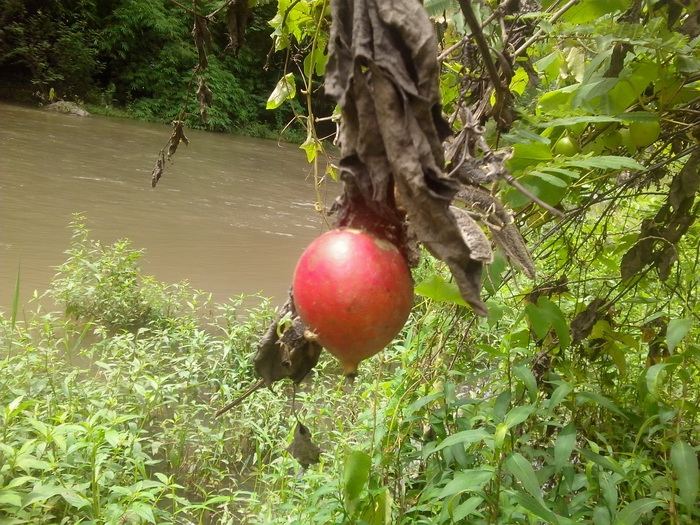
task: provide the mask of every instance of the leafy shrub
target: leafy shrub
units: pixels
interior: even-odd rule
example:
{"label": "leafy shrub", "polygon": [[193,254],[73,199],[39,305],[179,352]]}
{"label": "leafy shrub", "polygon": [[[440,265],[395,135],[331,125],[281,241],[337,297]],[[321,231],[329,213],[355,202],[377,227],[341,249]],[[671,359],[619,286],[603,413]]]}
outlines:
{"label": "leafy shrub", "polygon": [[[143,252],[131,248],[129,240],[120,240],[108,246],[90,238],[82,216],[76,216],[72,222],[73,238],[71,246],[67,252],[68,258],[59,268],[50,291],[51,295],[63,304],[68,315],[109,327],[113,330],[126,329],[132,330],[147,326],[160,325],[171,320],[177,320],[186,313],[182,308],[183,298],[191,293],[185,284],[164,285],[140,273],[138,264]],[[196,310],[205,299],[204,294],[195,294],[195,300],[188,301],[190,310]]]}

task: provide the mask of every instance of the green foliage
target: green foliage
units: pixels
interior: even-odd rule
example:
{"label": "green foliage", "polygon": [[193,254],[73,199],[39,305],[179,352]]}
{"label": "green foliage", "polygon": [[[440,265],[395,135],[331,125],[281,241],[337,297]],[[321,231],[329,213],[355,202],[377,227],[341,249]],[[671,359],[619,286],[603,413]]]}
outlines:
{"label": "green foliage", "polygon": [[[253,9],[253,19],[246,32],[246,45],[236,57],[226,49],[228,38],[223,20],[211,24],[212,38],[208,67],[204,76],[213,98],[206,123],[201,120],[194,90],[188,93],[198,56],[191,36],[192,16],[170,0],[54,0],[48,3],[11,1],[0,7],[0,20],[12,21],[0,31],[0,72],[6,72],[11,81],[20,86],[32,83],[42,98],[47,99],[51,88],[61,97],[81,97],[100,113],[114,114],[113,106],[126,109],[127,115],[143,120],[169,122],[178,116],[185,101],[187,126],[218,131],[240,131],[263,136],[276,136],[292,116],[291,108],[283,108],[277,113],[269,113],[265,107],[267,98],[279,77],[280,65],[276,56],[268,61],[269,29],[266,23],[274,11],[269,2],[260,2]],[[198,2],[201,10],[220,6],[218,2]],[[270,68],[263,69],[267,60]]]}
{"label": "green foliage", "polygon": [[[295,423],[288,400],[292,388],[258,391],[218,422],[211,419],[215,409],[244,391],[252,376],[251,353],[273,314],[267,303],[252,309],[244,298],[213,308],[200,308],[202,295],[181,285],[176,290],[143,277],[136,264],[141,254],[121,241],[107,247],[92,241],[78,219],[68,261],[62,266],[50,293],[69,304],[70,317],[41,312],[0,319],[0,347],[4,349],[0,381],[0,514],[29,522],[48,520],[147,523],[348,523],[666,523],[668,515],[685,524],[697,521],[697,433],[693,432],[700,402],[697,324],[678,341],[672,358],[647,369],[644,349],[627,336],[623,372],[610,357],[589,358],[590,348],[563,349],[557,342],[556,320],[573,304],[573,299],[537,301],[552,349],[543,354],[541,338],[519,304],[496,295],[503,312],[498,322],[476,321],[463,306],[427,299],[417,305],[407,326],[391,347],[362,366],[360,377],[351,389],[343,385],[335,361],[325,353],[313,382],[297,388],[296,407],[322,448],[321,462],[296,476],[297,463],[283,450],[292,439]],[[427,257],[417,272],[418,280],[442,270]],[[555,364],[548,373],[541,367],[548,354]],[[611,326],[600,338],[622,337]]]}

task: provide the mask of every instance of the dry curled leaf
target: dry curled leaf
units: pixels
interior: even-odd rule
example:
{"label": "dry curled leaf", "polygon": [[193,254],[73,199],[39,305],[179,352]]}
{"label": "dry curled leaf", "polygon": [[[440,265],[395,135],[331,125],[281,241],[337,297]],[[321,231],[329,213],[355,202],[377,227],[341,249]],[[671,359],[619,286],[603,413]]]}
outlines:
{"label": "dry curled leaf", "polygon": [[657,268],[661,279],[666,280],[676,259],[676,245],[694,222],[698,211],[694,207],[696,194],[700,188],[700,150],[691,154],[683,168],[676,174],[672,180],[667,200],[653,218],[644,219],[641,224],[639,239],[624,255],[621,262],[621,275],[623,279],[628,279],[636,275],[649,265]]}
{"label": "dry curled leaf", "polygon": [[601,307],[605,304],[605,300],[601,298],[596,298],[583,310],[575,316],[571,323],[572,344],[576,344],[584,340],[590,335],[595,323],[600,317],[602,314]]}
{"label": "dry curled leaf", "polygon": [[244,37],[246,28],[250,14],[250,9],[248,0],[233,0],[230,4],[227,11],[226,22],[229,41],[226,49],[231,49],[234,54],[237,54],[244,42]]}
{"label": "dry curled leaf", "polygon": [[165,164],[165,157],[164,152],[162,149],[159,153],[156,163],[152,171],[151,178],[151,183],[153,188],[155,188],[158,182],[162,176],[164,172]]}
{"label": "dry curled leaf", "polygon": [[208,108],[211,104],[213,99],[213,94],[207,85],[203,77],[199,77],[198,88],[197,93],[197,97],[199,104],[200,117],[205,123],[207,120],[207,114]]}
{"label": "dry curled leaf", "polygon": [[185,144],[185,145],[189,145],[189,141],[184,132],[184,121],[176,120],[172,122],[173,130],[169,139],[167,149],[167,154],[168,158],[175,154],[180,143],[181,142]]}
{"label": "dry curled leaf", "polygon": [[292,443],[288,447],[289,452],[299,463],[305,469],[311,465],[319,462],[320,452],[320,448],[312,441],[310,432],[308,428],[300,422],[297,422]]}
{"label": "dry curled leaf", "polygon": [[454,216],[461,231],[464,240],[471,252],[470,257],[473,259],[487,264],[493,262],[493,254],[490,242],[476,221],[471,218],[467,212],[462,209],[455,206],[450,206],[450,210]]}
{"label": "dry curled leaf", "polygon": [[[343,224],[355,207],[364,207],[391,227],[402,223],[405,216],[417,239],[437,257],[447,263],[464,298],[479,315],[486,315],[486,307],[480,297],[482,262],[473,256],[449,207],[459,188],[459,182],[444,175],[444,156],[442,142],[451,132],[441,113],[438,85],[437,43],[432,24],[420,2],[416,0],[397,0],[389,3],[378,0],[364,0],[360,3],[336,0],[332,4],[332,22],[329,46],[330,56],[325,83],[326,92],[338,102],[343,115],[339,138],[341,148],[340,173],[346,190],[340,205],[339,223]],[[407,234],[398,228],[398,244],[403,250]]]}
{"label": "dry curled leaf", "polygon": [[496,198],[483,188],[472,185],[465,185],[457,195],[455,199],[461,202],[470,209],[479,214],[489,229],[496,245],[502,249],[511,263],[522,271],[529,278],[534,280],[536,275],[535,266],[525,242],[516,225],[512,215]]}
{"label": "dry curled leaf", "polygon": [[320,356],[321,348],[315,341],[308,340],[305,336],[306,329],[303,323],[296,313],[291,295],[259,342],[257,351],[253,361],[256,372],[265,382],[267,386],[282,379],[289,378],[296,383],[301,382],[317,363]]}
{"label": "dry curled leaf", "polygon": [[207,48],[211,46],[211,34],[208,25],[208,19],[205,17],[200,15],[196,15],[194,25],[192,31],[192,35],[198,54],[198,70],[203,71],[208,67]]}

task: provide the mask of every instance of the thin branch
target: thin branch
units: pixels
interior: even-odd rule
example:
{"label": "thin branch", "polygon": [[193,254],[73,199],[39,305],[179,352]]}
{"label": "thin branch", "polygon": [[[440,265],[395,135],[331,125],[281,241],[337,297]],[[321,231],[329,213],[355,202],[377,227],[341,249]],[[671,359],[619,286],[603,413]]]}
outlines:
{"label": "thin branch", "polygon": [[554,215],[560,218],[564,218],[564,215],[561,211],[554,208],[540,199],[511,175],[507,173],[504,177],[507,182],[531,200]]}
{"label": "thin branch", "polygon": [[[544,34],[544,30],[540,28],[524,43],[513,53],[512,58],[515,59],[526,51],[528,47],[538,40]],[[561,7],[558,11],[554,13],[548,23],[553,23],[566,13],[570,8],[577,4],[580,0],[570,0]]]}
{"label": "thin branch", "polygon": [[228,404],[221,408],[216,412],[214,417],[217,418],[227,412],[234,408],[244,401],[248,397],[263,386],[265,382],[264,379],[260,379],[257,383],[254,384],[240,396]]}
{"label": "thin branch", "polygon": [[490,78],[499,98],[505,99],[508,94],[500,79],[488,45],[484,36],[481,25],[476,18],[468,0],[459,0],[459,2],[462,12],[475,40],[483,59]]}

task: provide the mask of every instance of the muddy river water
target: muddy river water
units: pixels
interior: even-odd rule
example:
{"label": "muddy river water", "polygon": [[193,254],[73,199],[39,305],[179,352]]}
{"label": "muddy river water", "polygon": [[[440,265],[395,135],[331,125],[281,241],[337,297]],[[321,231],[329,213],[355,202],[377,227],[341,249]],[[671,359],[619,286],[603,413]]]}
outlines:
{"label": "muddy river water", "polygon": [[170,134],[167,126],[92,116],[83,118],[0,103],[0,309],[8,311],[19,268],[22,300],[26,301],[35,290],[45,291],[70,242],[69,220],[76,211],[84,213],[93,237],[109,243],[123,236],[132,240],[134,247],[146,250],[141,263],[146,273],[168,283],[187,279],[194,287],[212,292],[214,300],[221,301],[238,294],[259,292],[283,300],[296,260],[307,243],[322,231],[322,221],[314,209],[314,194],[303,152],[293,145],[229,135],[189,131],[190,147],[181,146],[156,189],[151,188],[150,175],[156,156]]}

